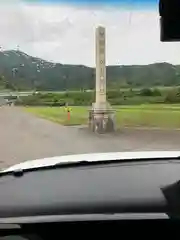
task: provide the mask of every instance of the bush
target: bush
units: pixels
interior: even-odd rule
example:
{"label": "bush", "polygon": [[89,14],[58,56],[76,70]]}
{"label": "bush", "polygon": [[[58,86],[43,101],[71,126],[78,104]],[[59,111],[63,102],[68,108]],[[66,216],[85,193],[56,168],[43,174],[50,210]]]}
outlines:
{"label": "bush", "polygon": [[149,88],[143,88],[142,90],[141,88],[139,95],[142,96],[153,96],[153,91]]}
{"label": "bush", "polygon": [[107,96],[109,99],[120,98],[118,97],[122,96],[122,92],[121,92],[117,90],[111,90],[107,91]]}
{"label": "bush", "polygon": [[152,91],[153,94],[151,95],[156,96],[161,96],[162,95],[160,90],[156,88],[157,89],[152,90]]}
{"label": "bush", "polygon": [[168,103],[180,103],[180,89],[172,89],[172,90],[168,92],[165,98],[165,102]]}
{"label": "bush", "polygon": [[[55,93],[46,93],[44,94],[40,93],[33,95],[20,97],[15,103],[16,105],[37,106],[64,106],[67,102],[69,105],[76,106],[90,106],[95,100],[95,92],[80,92],[75,91],[77,92]],[[159,96],[159,90],[154,90],[141,89],[140,93],[136,91],[132,92],[133,91],[127,91],[121,92],[118,90],[111,90],[107,91],[107,96],[108,100],[112,105],[135,104],[136,104],[163,102],[165,97]],[[170,101],[167,97],[166,101]],[[180,96],[180,92],[179,90],[179,94]],[[148,95],[151,94],[150,96]]]}

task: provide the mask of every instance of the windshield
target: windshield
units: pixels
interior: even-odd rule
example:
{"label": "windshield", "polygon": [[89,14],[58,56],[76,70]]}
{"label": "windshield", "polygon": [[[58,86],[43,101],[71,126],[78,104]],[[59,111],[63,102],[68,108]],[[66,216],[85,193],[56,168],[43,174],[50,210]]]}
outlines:
{"label": "windshield", "polygon": [[[1,152],[0,165],[1,169],[29,160],[43,159],[50,163],[52,157],[75,154],[118,152],[118,159],[121,152],[131,152],[135,155],[142,150],[145,157],[145,151],[178,151],[180,136],[180,75],[179,42],[165,43],[160,41],[160,30],[158,6],[158,0],[119,0],[110,1],[106,0],[92,1],[28,0],[8,0],[0,3],[0,112],[0,132],[1,136],[0,145]],[[98,159],[103,160],[113,155],[99,155]]]}

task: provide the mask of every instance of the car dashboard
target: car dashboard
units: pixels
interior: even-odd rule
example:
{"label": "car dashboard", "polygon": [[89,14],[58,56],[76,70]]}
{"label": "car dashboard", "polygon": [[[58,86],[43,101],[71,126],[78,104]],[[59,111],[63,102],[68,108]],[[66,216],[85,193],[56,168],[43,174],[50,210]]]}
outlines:
{"label": "car dashboard", "polygon": [[2,239],[5,237],[26,236],[26,239],[59,239],[63,233],[67,237],[71,235],[81,237],[96,237],[95,233],[107,236],[112,236],[126,234],[126,237],[131,235],[136,236],[143,236],[146,234],[154,236],[158,231],[161,235],[170,233],[174,235],[179,226],[179,193],[180,161],[173,159],[163,159],[154,161],[150,160],[126,162],[106,163],[92,165],[55,167],[15,173],[2,174],[0,178],[0,235]]}

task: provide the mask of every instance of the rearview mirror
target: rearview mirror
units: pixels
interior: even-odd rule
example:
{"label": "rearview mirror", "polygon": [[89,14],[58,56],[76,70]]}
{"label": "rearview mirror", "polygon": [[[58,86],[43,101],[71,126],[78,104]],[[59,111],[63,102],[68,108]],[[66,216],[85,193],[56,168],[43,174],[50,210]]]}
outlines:
{"label": "rearview mirror", "polygon": [[163,42],[171,42],[176,41],[176,42],[180,41],[180,0],[159,0],[159,6],[160,24],[160,40]]}

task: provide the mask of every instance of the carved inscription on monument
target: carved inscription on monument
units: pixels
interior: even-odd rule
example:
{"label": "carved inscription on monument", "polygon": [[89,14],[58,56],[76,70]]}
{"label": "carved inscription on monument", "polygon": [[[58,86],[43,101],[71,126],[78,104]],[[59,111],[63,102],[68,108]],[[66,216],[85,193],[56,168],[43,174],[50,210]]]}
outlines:
{"label": "carved inscription on monument", "polygon": [[102,31],[100,31],[99,47],[100,61],[100,92],[103,93],[105,92],[105,81],[104,77],[105,73],[104,72],[105,64],[104,60],[105,56],[105,37],[103,29]]}
{"label": "carved inscription on monument", "polygon": [[[106,76],[105,59],[105,31],[104,27],[98,27],[96,34],[96,63],[97,61],[96,75],[97,83],[96,81],[97,86],[97,90],[100,94],[101,96],[105,95],[106,93]],[[99,97],[97,93],[97,95],[97,100]],[[103,97],[102,96],[101,101],[102,101]]]}

